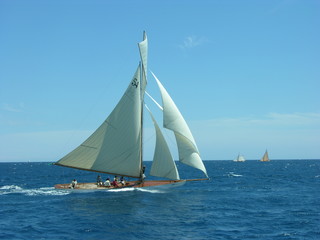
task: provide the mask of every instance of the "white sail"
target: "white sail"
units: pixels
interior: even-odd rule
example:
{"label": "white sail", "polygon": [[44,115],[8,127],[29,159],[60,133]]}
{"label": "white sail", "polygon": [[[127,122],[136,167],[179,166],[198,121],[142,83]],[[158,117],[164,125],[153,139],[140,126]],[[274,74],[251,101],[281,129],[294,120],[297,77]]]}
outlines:
{"label": "white sail", "polygon": [[266,150],[263,156],[260,161],[261,161],[265,162],[270,161],[268,154],[268,151]]}
{"label": "white sail", "polygon": [[244,156],[240,154],[239,154],[236,159],[235,159],[232,161],[239,162],[244,162],[245,160]]}
{"label": "white sail", "polygon": [[146,107],[149,112],[155,127],[156,135],[156,145],[153,160],[152,166],[150,171],[150,175],[154,176],[167,178],[176,180],[180,179],[179,174],[168,146],[164,137],[157,123],[150,110]]}
{"label": "white sail", "polygon": [[140,88],[141,88],[141,99],[143,99],[147,82],[147,75],[148,51],[148,42],[146,33],[144,31],[143,36],[143,41],[139,43],[138,43],[142,65],[142,76]]}
{"label": "white sail", "polygon": [[193,167],[201,170],[207,175],[205,167],[202,161],[197,147],[195,141],[189,128],[183,117],[168,93],[156,76],[152,72],[152,74],[156,80],[160,90],[162,98],[163,106],[163,121],[164,127],[173,131],[175,135],[178,147],[179,155],[179,160],[183,163]]}
{"label": "white sail", "polygon": [[140,177],[141,171],[141,116],[140,81],[140,64],[135,74],[126,91],[117,105],[108,117],[94,133],[78,147],[70,153],[57,162],[56,164],[59,165],[81,169],[108,173],[133,177]]}

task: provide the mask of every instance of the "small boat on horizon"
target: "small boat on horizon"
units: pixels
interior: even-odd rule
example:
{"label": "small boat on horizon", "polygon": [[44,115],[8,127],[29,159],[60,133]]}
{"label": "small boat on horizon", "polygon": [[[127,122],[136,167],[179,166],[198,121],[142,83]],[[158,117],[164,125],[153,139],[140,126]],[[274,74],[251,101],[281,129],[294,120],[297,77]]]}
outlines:
{"label": "small boat on horizon", "polygon": [[246,161],[243,155],[239,154],[238,155],[233,161],[236,162],[245,162]]}
{"label": "small boat on horizon", "polygon": [[263,156],[260,161],[263,162],[269,162],[270,160],[268,155],[268,151],[266,150]]}

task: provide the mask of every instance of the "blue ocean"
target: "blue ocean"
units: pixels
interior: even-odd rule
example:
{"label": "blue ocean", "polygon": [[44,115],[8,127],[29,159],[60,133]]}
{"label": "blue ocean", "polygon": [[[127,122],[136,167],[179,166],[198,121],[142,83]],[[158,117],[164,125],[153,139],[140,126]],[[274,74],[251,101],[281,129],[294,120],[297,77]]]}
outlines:
{"label": "blue ocean", "polygon": [[[320,160],[275,160],[270,162],[248,161],[244,162],[222,161],[204,161],[210,177],[210,181],[190,182],[177,188],[154,190],[125,189],[101,192],[80,193],[53,189],[55,183],[69,183],[74,177],[80,182],[94,182],[98,174],[95,173],[60,167],[45,162],[11,163],[0,163],[0,239],[69,239],[86,239],[90,240],[115,239],[127,240],[142,239],[180,240],[259,239],[315,239],[320,239]],[[193,169],[179,165],[182,178],[202,177],[198,170],[195,174]],[[146,162],[147,169],[150,169],[150,162]]]}

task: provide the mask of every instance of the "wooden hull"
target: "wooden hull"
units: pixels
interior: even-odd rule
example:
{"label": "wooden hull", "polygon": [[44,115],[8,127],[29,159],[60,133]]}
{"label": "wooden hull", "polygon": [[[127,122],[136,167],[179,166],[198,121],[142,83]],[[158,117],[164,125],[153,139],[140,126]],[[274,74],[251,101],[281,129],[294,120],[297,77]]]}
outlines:
{"label": "wooden hull", "polygon": [[142,183],[137,182],[139,181],[133,181],[127,182],[125,186],[124,187],[121,183],[116,187],[112,186],[108,187],[103,186],[99,186],[95,183],[78,183],[76,187],[77,188],[72,189],[70,185],[71,184],[60,184],[54,185],[55,189],[74,190],[108,190],[112,189],[131,188],[147,188],[160,186],[171,185],[180,185],[186,182],[184,181],[186,180],[180,180],[172,181],[168,180],[164,180],[162,181],[145,181]]}
{"label": "wooden hull", "polygon": [[161,188],[179,186],[183,185],[186,181],[190,181],[209,180],[207,179],[189,179],[187,180],[151,180],[142,182],[136,181],[131,181],[127,182],[125,186],[124,186],[120,184],[116,187],[112,186],[108,187],[103,186],[99,186],[95,183],[78,183],[76,187],[77,188],[71,188],[71,184],[58,184],[54,185],[55,189],[72,190],[106,190],[128,188]]}

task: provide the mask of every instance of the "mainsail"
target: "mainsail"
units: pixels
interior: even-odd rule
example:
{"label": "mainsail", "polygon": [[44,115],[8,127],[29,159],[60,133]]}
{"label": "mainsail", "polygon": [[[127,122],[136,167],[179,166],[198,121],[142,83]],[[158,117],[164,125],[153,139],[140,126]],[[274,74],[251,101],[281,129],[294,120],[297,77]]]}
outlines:
{"label": "mainsail", "polygon": [[133,177],[140,177],[141,167],[141,112],[141,108],[140,89],[139,85],[140,81],[140,64],[126,91],[117,105],[110,115],[94,133],[78,147],[70,153],[57,162],[56,164],[59,165],[81,169]]}

